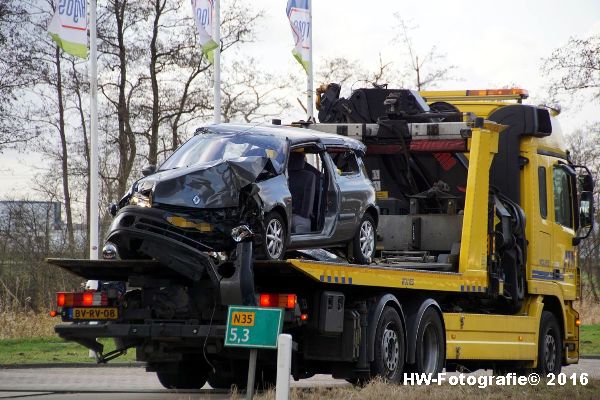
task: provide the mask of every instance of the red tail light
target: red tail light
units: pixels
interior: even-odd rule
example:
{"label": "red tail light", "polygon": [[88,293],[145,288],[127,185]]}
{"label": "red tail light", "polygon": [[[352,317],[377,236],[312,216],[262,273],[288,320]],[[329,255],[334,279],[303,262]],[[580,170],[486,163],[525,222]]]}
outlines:
{"label": "red tail light", "polygon": [[259,299],[259,305],[262,307],[275,307],[292,309],[295,308],[297,301],[297,296],[294,294],[260,294]]}
{"label": "red tail light", "polygon": [[92,306],[93,304],[94,293],[92,292],[84,292],[83,295],[83,305],[86,306]]}
{"label": "red tail light", "polygon": [[80,293],[58,292],[57,295],[57,307],[81,307],[104,306],[108,306],[108,301],[107,294],[103,292],[93,291],[85,291],[87,292]]}
{"label": "red tail light", "polygon": [[57,294],[57,306],[60,307],[64,307],[65,305],[65,293],[60,292],[58,293]]}

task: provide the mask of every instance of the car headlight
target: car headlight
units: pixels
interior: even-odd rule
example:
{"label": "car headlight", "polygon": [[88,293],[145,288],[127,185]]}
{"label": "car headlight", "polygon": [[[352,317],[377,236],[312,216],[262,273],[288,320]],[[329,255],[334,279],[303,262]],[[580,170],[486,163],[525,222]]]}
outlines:
{"label": "car headlight", "polygon": [[249,237],[251,237],[254,235],[251,229],[246,225],[240,225],[240,226],[233,228],[231,232],[231,236],[235,242],[240,242]]}
{"label": "car headlight", "polygon": [[131,197],[129,201],[130,206],[131,205],[136,205],[142,207],[151,207],[151,198],[148,196],[143,195],[138,192],[134,192]]}
{"label": "car headlight", "polygon": [[118,259],[118,253],[117,248],[113,243],[109,242],[107,242],[104,246],[102,250],[102,253],[103,259],[111,260],[114,259]]}

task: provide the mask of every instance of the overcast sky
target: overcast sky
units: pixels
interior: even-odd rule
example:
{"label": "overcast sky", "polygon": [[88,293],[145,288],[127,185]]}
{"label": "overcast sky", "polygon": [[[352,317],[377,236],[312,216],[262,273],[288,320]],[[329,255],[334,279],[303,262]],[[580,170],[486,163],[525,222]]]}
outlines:
{"label": "overcast sky", "polygon": [[[441,83],[438,89],[478,89],[498,87],[513,84],[528,89],[533,99],[543,97],[544,77],[540,75],[541,59],[550,55],[553,49],[565,44],[570,36],[583,37],[600,32],[600,0],[594,0],[504,0],[500,2],[468,0],[391,1],[375,0],[313,0],[313,25],[314,57],[316,62],[324,57],[339,56],[358,60],[366,66],[376,67],[380,52],[384,60],[402,65],[401,49],[392,43],[398,31],[394,13],[398,13],[405,20],[417,27],[412,33],[415,49],[425,51],[434,45],[447,56],[447,62],[458,67],[453,73],[458,80]],[[235,57],[250,55],[258,60],[256,67],[283,76],[295,73],[301,76],[303,70],[290,54],[293,44],[291,31],[285,13],[286,0],[256,0],[255,3],[266,11],[266,17],[258,31],[256,43],[243,47]],[[0,199],[18,196],[33,198],[39,197],[30,187],[31,178],[35,171],[32,167],[44,161],[34,154],[0,153]],[[598,120],[600,105],[592,104],[585,107],[563,104],[564,110],[560,117],[564,132],[568,133],[589,121]],[[228,62],[225,54],[223,63]]]}

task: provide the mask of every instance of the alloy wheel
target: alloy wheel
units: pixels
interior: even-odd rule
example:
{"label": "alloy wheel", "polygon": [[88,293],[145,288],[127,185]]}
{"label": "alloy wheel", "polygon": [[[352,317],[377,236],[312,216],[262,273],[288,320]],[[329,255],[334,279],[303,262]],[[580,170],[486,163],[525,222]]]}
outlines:
{"label": "alloy wheel", "polygon": [[268,224],[266,230],[266,249],[271,259],[279,259],[282,254],[284,246],[284,232],[283,227],[281,223],[278,219],[271,219]]}
{"label": "alloy wheel", "polygon": [[372,256],[374,249],[374,242],[375,236],[374,229],[372,224],[369,220],[365,220],[361,225],[360,230],[360,234],[359,239],[361,252],[364,258],[368,259]]}

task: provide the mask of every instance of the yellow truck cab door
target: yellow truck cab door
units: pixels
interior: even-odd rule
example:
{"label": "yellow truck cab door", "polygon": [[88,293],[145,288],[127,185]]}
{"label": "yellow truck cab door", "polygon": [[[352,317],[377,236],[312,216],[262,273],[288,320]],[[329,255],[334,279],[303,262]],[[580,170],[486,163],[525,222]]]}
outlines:
{"label": "yellow truck cab door", "polygon": [[575,281],[575,248],[572,241],[575,236],[575,210],[574,206],[575,176],[575,171],[569,166],[557,160],[552,165],[550,172],[551,176],[550,192],[548,198],[550,206],[548,211],[551,216],[550,220],[552,236],[552,245],[548,252],[550,257],[550,271],[539,274],[538,278],[552,280],[562,285],[565,298],[573,298],[576,292]]}

